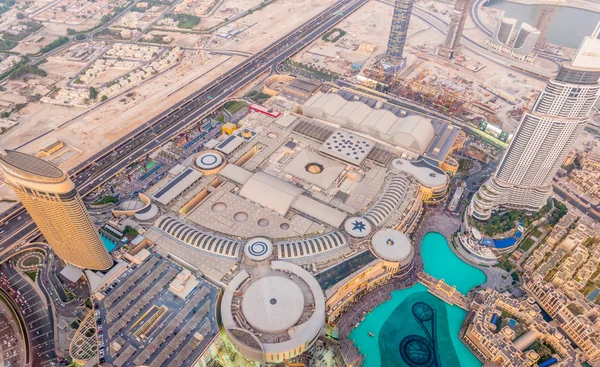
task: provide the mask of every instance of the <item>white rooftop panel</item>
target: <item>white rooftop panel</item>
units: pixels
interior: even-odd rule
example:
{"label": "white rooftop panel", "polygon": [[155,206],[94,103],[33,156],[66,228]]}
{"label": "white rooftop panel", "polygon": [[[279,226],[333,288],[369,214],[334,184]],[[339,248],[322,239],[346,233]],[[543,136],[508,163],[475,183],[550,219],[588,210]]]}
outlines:
{"label": "white rooftop panel", "polygon": [[375,146],[374,142],[354,133],[342,130],[337,130],[323,143],[319,149],[319,151],[330,156],[357,166],[361,164]]}
{"label": "white rooftop panel", "polygon": [[307,196],[301,195],[292,204],[293,208],[307,215],[330,225],[335,228],[337,228],[343,223],[347,215],[340,211],[315,200]]}
{"label": "white rooftop panel", "polygon": [[324,189],[328,189],[335,181],[345,169],[345,165],[339,163],[313,152],[309,150],[303,150],[296,155],[292,160],[284,169],[285,172],[299,179]]}

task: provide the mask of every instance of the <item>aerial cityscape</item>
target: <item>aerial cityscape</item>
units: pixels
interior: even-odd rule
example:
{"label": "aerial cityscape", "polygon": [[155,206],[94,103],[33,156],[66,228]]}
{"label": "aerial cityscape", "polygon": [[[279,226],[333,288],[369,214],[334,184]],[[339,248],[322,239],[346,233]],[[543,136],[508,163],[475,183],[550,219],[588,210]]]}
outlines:
{"label": "aerial cityscape", "polygon": [[600,367],[600,1],[587,0],[0,0],[0,367],[361,367]]}

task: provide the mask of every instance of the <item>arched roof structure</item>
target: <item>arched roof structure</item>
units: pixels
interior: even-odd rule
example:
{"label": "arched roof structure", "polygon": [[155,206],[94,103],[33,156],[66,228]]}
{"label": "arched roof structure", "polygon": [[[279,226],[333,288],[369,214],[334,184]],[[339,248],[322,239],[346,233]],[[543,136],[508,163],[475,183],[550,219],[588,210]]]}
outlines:
{"label": "arched roof structure", "polygon": [[430,120],[422,116],[416,115],[409,115],[401,118],[389,110],[379,109],[375,106],[371,106],[359,101],[349,101],[337,94],[318,92],[303,105],[303,111],[307,116],[324,119],[341,125],[394,143],[404,148],[423,154],[435,136],[435,130]]}

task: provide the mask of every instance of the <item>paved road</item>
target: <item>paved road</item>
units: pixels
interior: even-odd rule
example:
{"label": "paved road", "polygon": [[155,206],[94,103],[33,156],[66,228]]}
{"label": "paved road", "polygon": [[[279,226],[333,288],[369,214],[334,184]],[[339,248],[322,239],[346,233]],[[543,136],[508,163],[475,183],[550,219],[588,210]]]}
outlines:
{"label": "paved road", "polygon": [[566,189],[562,187],[557,184],[553,184],[553,190],[555,195],[566,201],[571,205],[583,213],[597,222],[600,222],[600,216],[598,212],[589,206],[584,203],[581,199],[570,193]]}
{"label": "paved road", "polygon": [[[217,109],[238,90],[263,73],[289,57],[321,35],[327,30],[364,4],[367,0],[340,0],[316,16],[277,41],[251,57],[188,97],[177,103],[170,109],[162,113],[136,129],[126,136],[88,159],[69,172],[81,195],[85,195],[133,162],[143,158],[189,124],[208,115]],[[0,218],[3,223],[0,228],[0,252],[16,244],[29,234],[37,232],[34,223],[26,221],[30,219],[19,203]]]}

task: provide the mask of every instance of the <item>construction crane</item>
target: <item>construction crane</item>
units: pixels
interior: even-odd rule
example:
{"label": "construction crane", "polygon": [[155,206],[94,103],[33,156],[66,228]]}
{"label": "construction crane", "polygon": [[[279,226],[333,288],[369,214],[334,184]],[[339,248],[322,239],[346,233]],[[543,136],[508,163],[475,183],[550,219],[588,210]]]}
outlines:
{"label": "construction crane", "polygon": [[[198,51],[199,59],[200,64],[202,64],[204,60],[203,61],[202,48],[202,41],[204,37],[204,33],[206,26],[206,22],[202,21],[201,26],[200,35],[201,35],[199,40],[197,41],[196,46]],[[209,41],[209,47],[210,45],[210,41],[212,41],[212,36]]]}
{"label": "construction crane", "polygon": [[199,39],[196,44],[197,52],[199,57],[199,61],[201,65],[203,62],[202,49],[201,45],[201,41]]}
{"label": "construction crane", "polygon": [[535,47],[541,50],[545,49],[547,45],[547,41],[545,35],[554,16],[562,1],[563,0],[558,0],[554,6],[545,6],[540,9],[534,23],[534,27],[540,31],[540,35],[536,44]]}
{"label": "construction crane", "polygon": [[530,105],[532,101],[536,96],[535,92],[534,94],[531,95],[523,109],[523,111],[521,117],[525,115],[526,111],[527,112]]}
{"label": "construction crane", "polygon": [[184,76],[185,74],[183,66],[183,60],[182,53],[183,53],[181,49],[179,49],[178,54],[179,65],[178,68],[181,76]]}

